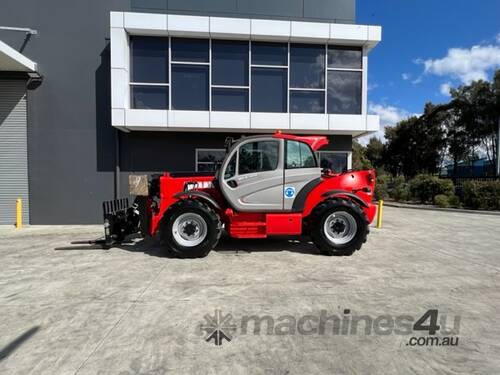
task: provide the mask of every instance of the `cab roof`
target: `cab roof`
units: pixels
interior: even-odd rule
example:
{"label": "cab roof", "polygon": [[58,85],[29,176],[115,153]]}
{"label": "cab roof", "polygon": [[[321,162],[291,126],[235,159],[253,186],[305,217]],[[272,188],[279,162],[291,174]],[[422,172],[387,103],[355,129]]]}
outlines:
{"label": "cab roof", "polygon": [[279,132],[273,134],[273,138],[287,139],[306,143],[315,151],[328,144],[329,142],[327,137],[323,136],[298,136],[290,134],[286,134]]}

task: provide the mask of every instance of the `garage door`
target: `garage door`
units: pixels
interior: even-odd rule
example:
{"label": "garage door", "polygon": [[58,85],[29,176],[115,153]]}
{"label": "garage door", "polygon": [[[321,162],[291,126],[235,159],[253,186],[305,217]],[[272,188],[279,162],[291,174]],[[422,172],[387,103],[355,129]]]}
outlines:
{"label": "garage door", "polygon": [[0,224],[14,224],[16,215],[15,203],[17,198],[23,199],[23,221],[28,224],[29,214],[28,174],[27,161],[27,125],[26,102],[26,86],[25,81],[21,80],[0,80]]}

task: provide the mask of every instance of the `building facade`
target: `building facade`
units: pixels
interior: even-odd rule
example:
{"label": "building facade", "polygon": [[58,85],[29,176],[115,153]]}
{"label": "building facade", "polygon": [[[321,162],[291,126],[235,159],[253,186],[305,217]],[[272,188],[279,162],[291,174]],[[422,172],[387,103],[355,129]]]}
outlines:
{"label": "building facade", "polygon": [[279,130],[297,134],[326,134],[331,143],[317,154],[322,166],[338,170],[351,167],[352,138],[379,130],[379,117],[367,114],[368,54],[381,39],[381,27],[355,24],[355,0],[177,0],[113,0],[84,2],[57,0],[41,2],[34,0],[7,0],[1,4],[0,18],[0,224],[12,224],[16,197],[24,198],[26,219],[32,224],[96,223],[101,222],[100,201],[127,194],[129,173],[154,173],[164,171],[211,171],[224,156],[225,138]]}

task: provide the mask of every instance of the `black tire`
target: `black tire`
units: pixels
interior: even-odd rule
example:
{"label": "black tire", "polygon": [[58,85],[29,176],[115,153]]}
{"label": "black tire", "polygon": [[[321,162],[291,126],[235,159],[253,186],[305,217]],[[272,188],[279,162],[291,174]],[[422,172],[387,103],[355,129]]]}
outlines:
{"label": "black tire", "polygon": [[[160,230],[160,239],[163,246],[165,246],[170,255],[180,258],[199,258],[207,256],[210,251],[217,245],[222,231],[220,219],[217,213],[210,207],[202,202],[195,200],[184,200],[175,204],[166,214],[161,223]],[[173,230],[174,223],[181,215],[189,213],[198,215],[206,223],[206,234],[201,243],[194,246],[184,246],[176,240]]]}
{"label": "black tire", "polygon": [[[343,199],[331,199],[319,204],[312,213],[312,217],[310,222],[311,226],[311,238],[322,254],[327,255],[332,255],[347,256],[352,255],[355,251],[360,249],[363,243],[366,242],[369,231],[368,221],[361,207],[352,201]],[[352,239],[344,244],[336,244],[329,240],[325,232],[325,222],[332,213],[341,211],[345,212],[353,217],[356,223],[356,233]]]}

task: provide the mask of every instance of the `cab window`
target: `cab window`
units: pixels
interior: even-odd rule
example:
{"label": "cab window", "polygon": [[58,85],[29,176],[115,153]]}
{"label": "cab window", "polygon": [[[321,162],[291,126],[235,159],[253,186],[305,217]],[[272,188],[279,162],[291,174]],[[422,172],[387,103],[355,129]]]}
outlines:
{"label": "cab window", "polygon": [[316,167],[316,161],[313,152],[307,144],[301,142],[286,140],[286,169],[305,168],[312,168]]}
{"label": "cab window", "polygon": [[235,152],[227,165],[224,175],[224,179],[226,179],[226,180],[235,176],[236,172],[236,164],[237,152]]}
{"label": "cab window", "polygon": [[256,141],[254,142],[249,142],[241,146],[239,150],[238,174],[245,174],[275,170],[278,164],[279,148],[279,141]]}

